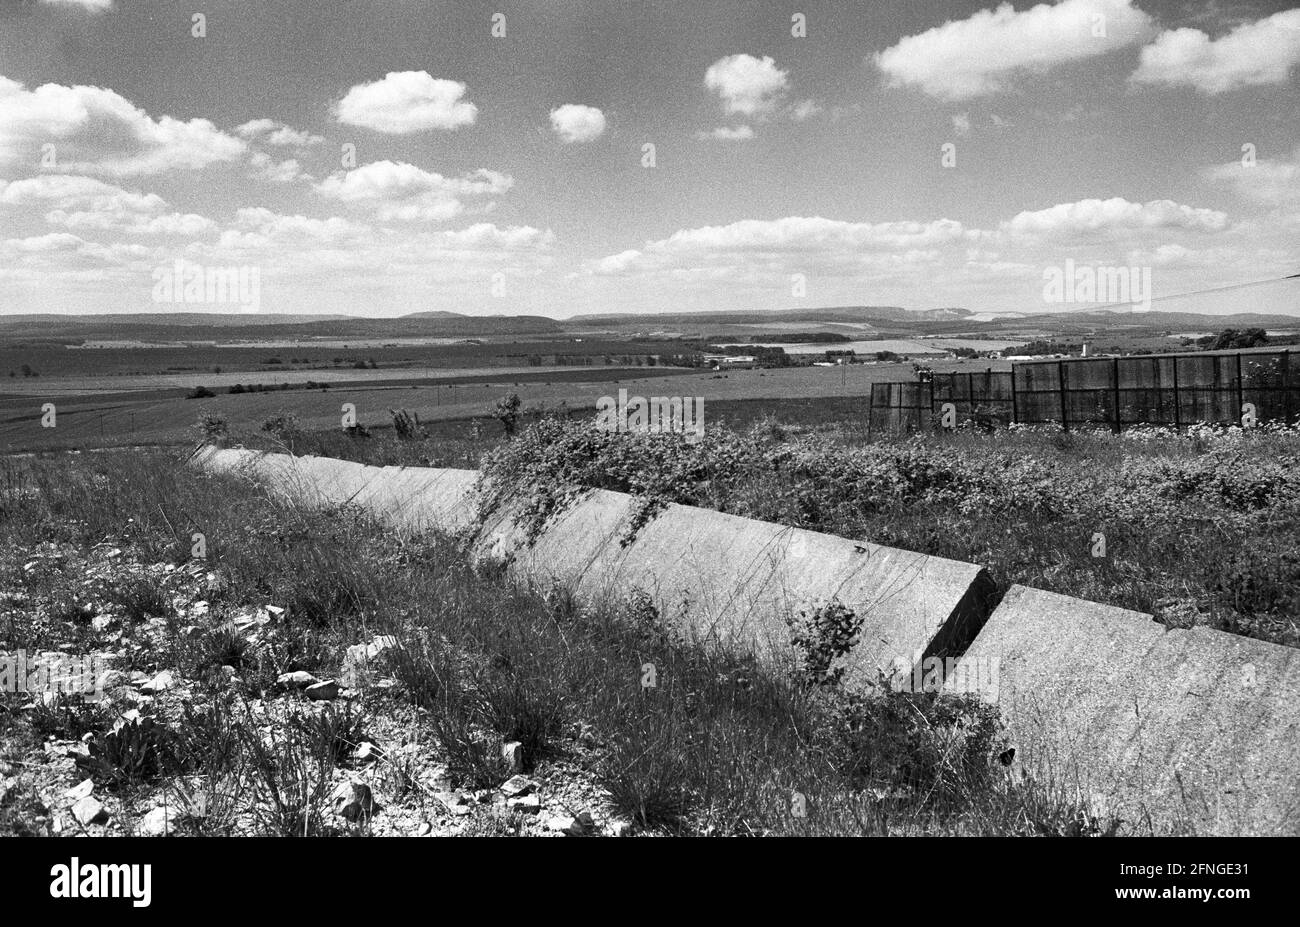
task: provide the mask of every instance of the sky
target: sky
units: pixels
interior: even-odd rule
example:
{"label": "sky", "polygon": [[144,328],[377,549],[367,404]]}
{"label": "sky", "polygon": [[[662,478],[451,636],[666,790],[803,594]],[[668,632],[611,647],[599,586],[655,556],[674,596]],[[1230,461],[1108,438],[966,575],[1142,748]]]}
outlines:
{"label": "sky", "polygon": [[[0,0],[0,314],[177,311],[327,313],[385,317],[418,311],[553,315],[873,305],[1027,312],[1096,309],[1300,313],[1300,280],[1188,298],[1179,294],[1300,274],[1300,7],[1248,1],[1062,0],[1056,3],[692,0],[352,0],[344,5],[301,0]],[[243,290],[201,285],[226,272],[242,273]],[[1090,274],[1112,285],[1087,289]]]}

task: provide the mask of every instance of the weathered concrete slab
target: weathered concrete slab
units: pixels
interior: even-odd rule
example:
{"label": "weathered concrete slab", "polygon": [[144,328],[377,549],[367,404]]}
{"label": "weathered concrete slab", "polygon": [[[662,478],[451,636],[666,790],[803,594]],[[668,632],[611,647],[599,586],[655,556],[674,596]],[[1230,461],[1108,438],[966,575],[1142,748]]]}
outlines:
{"label": "weathered concrete slab", "polygon": [[671,620],[684,619],[697,634],[751,647],[760,657],[774,658],[790,654],[788,616],[817,599],[837,599],[864,619],[860,643],[846,662],[849,682],[876,681],[878,670],[888,673],[901,661],[956,651],[978,631],[992,583],[978,566],[681,505],[669,505],[639,530],[629,545],[624,543],[638,503],[626,494],[598,490],[552,520],[532,546],[507,512],[497,518],[480,532],[476,554],[510,561],[516,574],[541,582],[559,579],[585,599],[599,602],[640,588],[653,597],[661,614]]}
{"label": "weathered concrete slab", "polygon": [[[1168,629],[1147,615],[1018,586],[1012,588],[958,663],[945,688],[958,691],[963,680],[984,679],[971,688],[998,705],[1017,745],[1017,762],[1030,774],[1094,801],[1125,819],[1136,830],[1168,826],[1204,834],[1300,834],[1300,650],[1207,629]],[[996,679],[990,680],[989,667],[996,662]]]}
{"label": "weathered concrete slab", "polygon": [[264,452],[240,448],[222,449],[202,447],[190,458],[191,465],[212,472],[236,473],[255,479],[308,505],[340,505],[351,501],[367,484],[378,469],[350,461],[310,456],[295,457],[290,455]]}
{"label": "weathered concrete slab", "polygon": [[304,456],[293,459],[301,486],[299,490],[304,498],[315,494],[321,503],[327,505],[342,505],[353,501],[379,472],[379,468],[371,467],[355,462],[324,457]]}
{"label": "weathered concrete slab", "polygon": [[375,473],[364,488],[352,499],[352,503],[364,508],[402,530],[414,533],[433,531],[456,534],[474,523],[475,511],[472,498],[478,474],[475,470],[385,467]]}

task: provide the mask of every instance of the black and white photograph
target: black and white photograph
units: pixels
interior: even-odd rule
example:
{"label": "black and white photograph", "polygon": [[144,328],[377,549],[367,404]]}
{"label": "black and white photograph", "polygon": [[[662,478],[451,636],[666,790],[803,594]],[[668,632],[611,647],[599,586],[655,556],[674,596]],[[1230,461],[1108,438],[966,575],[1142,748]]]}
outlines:
{"label": "black and white photograph", "polygon": [[[500,892],[538,863],[709,869],[741,856],[817,872],[823,854],[912,892],[949,877],[902,863],[929,856],[1059,904],[1244,913],[1276,838],[1300,838],[1300,272],[1300,6],[1261,0],[0,0],[0,854],[33,872],[4,889],[68,912],[191,910],[220,866],[301,866],[272,884],[368,880],[392,858],[494,870]],[[739,894],[756,898],[768,876],[751,867]]]}

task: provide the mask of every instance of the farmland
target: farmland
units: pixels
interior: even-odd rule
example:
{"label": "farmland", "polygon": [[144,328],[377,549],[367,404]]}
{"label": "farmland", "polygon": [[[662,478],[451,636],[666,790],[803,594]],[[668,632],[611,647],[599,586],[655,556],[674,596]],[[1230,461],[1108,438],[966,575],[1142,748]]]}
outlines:
{"label": "farmland", "polygon": [[[631,395],[673,394],[704,397],[707,407],[719,402],[865,398],[873,382],[914,378],[910,363],[869,363],[832,369],[805,367],[752,370],[703,371],[698,368],[636,365],[624,361],[682,349],[680,345],[651,342],[582,343],[568,346],[586,350],[597,362],[590,365],[520,364],[486,363],[524,352],[531,354],[555,346],[548,343],[437,348],[437,365],[420,364],[420,353],[409,347],[370,351],[378,367],[329,366],[327,358],[307,365],[265,364],[275,352],[259,349],[224,349],[224,353],[191,349],[50,349],[27,364],[46,364],[38,376],[0,379],[0,444],[12,451],[148,444],[180,444],[192,440],[192,428],[202,413],[225,416],[238,431],[254,432],[273,414],[294,414],[306,428],[323,429],[338,426],[342,404],[355,404],[359,425],[386,428],[391,408],[405,409],[430,422],[487,418],[502,395],[517,393],[527,408],[593,409],[598,398],[626,388]],[[935,370],[1010,369],[1000,361],[937,361]],[[55,428],[41,426],[41,406],[52,401],[58,412]],[[275,387],[266,391],[229,393],[236,384]],[[198,386],[217,394],[208,398],[185,398]],[[285,358],[310,354],[305,350],[277,352]]]}

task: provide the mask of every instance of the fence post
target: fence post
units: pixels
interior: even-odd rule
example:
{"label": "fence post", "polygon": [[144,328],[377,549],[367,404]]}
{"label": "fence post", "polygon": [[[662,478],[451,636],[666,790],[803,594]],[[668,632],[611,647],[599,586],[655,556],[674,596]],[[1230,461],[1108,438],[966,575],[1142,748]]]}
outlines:
{"label": "fence post", "polygon": [[1176,353],[1172,358],[1173,364],[1173,381],[1172,385],[1174,414],[1174,424],[1177,433],[1181,430],[1181,418],[1179,382],[1178,371],[1178,362],[1179,358]]}
{"label": "fence post", "polygon": [[1242,419],[1242,409],[1244,402],[1242,368],[1242,356],[1239,351],[1236,355],[1236,376],[1237,400],[1235,414],[1236,421],[1240,426]]}
{"label": "fence post", "polygon": [[1290,378],[1289,374],[1291,351],[1285,350],[1282,354],[1282,377],[1284,420],[1285,424],[1289,427],[1291,423],[1291,410],[1292,406],[1291,395]]}
{"label": "fence post", "polygon": [[1121,430],[1120,393],[1119,358],[1115,357],[1112,365],[1113,387],[1114,421],[1114,433],[1119,434]]}
{"label": "fence post", "polygon": [[1013,424],[1019,423],[1017,402],[1016,379],[1016,367],[1013,363],[1011,371],[1011,393],[1012,411],[1011,420]]}
{"label": "fence post", "polygon": [[1057,363],[1058,369],[1058,386],[1060,398],[1060,403],[1061,423],[1063,432],[1068,432],[1066,390],[1064,368],[1064,361],[1058,359]]}

